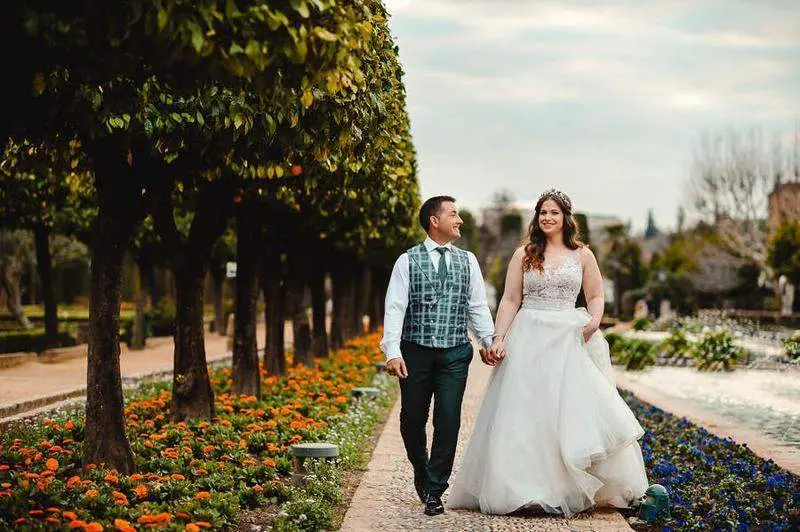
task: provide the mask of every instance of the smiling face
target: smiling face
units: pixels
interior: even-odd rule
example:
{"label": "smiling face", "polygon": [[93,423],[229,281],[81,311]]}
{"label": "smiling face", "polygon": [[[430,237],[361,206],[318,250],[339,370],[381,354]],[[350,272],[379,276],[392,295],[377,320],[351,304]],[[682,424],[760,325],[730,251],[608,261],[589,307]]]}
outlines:
{"label": "smiling face", "polygon": [[562,233],[564,225],[564,214],[557,202],[552,199],[547,199],[542,204],[539,213],[538,224],[541,230],[548,236]]}
{"label": "smiling face", "polygon": [[460,218],[455,202],[445,201],[441,205],[438,214],[430,216],[430,235],[434,240],[441,241],[452,241],[461,237],[460,228],[464,221]]}

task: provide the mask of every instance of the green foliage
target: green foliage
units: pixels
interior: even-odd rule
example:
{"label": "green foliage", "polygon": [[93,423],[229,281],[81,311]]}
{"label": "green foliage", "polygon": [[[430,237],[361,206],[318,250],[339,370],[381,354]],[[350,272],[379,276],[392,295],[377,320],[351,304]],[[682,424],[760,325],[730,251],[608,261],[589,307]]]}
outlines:
{"label": "green foliage", "polygon": [[638,331],[644,331],[649,329],[653,326],[653,321],[649,317],[643,316],[644,317],[635,318],[632,323],[633,330]]}
{"label": "green foliage", "polygon": [[782,343],[788,357],[793,360],[797,360],[800,356],[800,332],[796,332],[791,336],[783,340]]}
{"label": "green foliage", "polygon": [[671,358],[678,358],[690,355],[691,349],[691,344],[686,335],[682,330],[676,329],[666,338],[662,341],[661,346],[662,352],[667,356]]}
{"label": "green foliage", "polygon": [[64,331],[59,332],[52,342],[48,342],[44,328],[33,328],[35,329],[24,330],[0,331],[0,353],[31,352],[40,352],[48,348],[74,346],[77,342],[73,335],[68,332]]}
{"label": "green foliage", "polygon": [[589,231],[588,220],[586,214],[580,213],[574,213],[573,216],[578,226],[579,230],[579,239],[584,243],[591,246],[591,236]]}
{"label": "green foliage", "polygon": [[459,215],[464,222],[460,228],[461,237],[457,242],[458,246],[475,254],[478,254],[478,229],[475,218],[471,212],[465,209],[459,209]]}
{"label": "green foliage", "polygon": [[642,370],[656,363],[656,358],[657,346],[650,342],[643,340],[626,338],[618,336],[609,344],[612,359],[615,364],[624,366],[626,370]]}
{"label": "green foliage", "polygon": [[511,236],[518,237],[522,235],[522,217],[518,212],[512,211],[514,212],[508,212],[503,214],[500,220],[500,232],[501,236]]}
{"label": "green foliage", "polygon": [[736,363],[745,359],[747,354],[745,350],[735,345],[733,335],[724,328],[715,332],[709,332],[703,335],[699,341],[692,345],[690,353],[695,358],[698,369],[703,370],[717,371],[722,370],[729,371],[733,370]]}
{"label": "green foliage", "polygon": [[770,239],[768,246],[767,262],[773,269],[777,275],[785,275],[795,287],[800,285],[800,222],[795,220],[791,220],[780,225]]}

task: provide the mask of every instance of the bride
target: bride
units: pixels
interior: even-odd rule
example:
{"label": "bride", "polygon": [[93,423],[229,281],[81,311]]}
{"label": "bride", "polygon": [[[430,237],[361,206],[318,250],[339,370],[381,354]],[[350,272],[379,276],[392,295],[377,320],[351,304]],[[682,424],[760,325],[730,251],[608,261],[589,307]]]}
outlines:
{"label": "bride", "polygon": [[[495,366],[448,502],[449,508],[468,508],[491,514],[507,514],[523,508],[540,508],[549,513],[559,513],[568,517],[598,504],[626,507],[643,495],[648,486],[639,441],[645,432],[615,388],[607,342],[598,330],[604,309],[602,278],[594,254],[579,241],[570,199],[561,191],[549,190],[538,199],[526,244],[515,252],[508,267],[504,294],[496,315],[496,339],[491,349],[482,355],[485,363]],[[574,306],[582,285],[589,310]]]}

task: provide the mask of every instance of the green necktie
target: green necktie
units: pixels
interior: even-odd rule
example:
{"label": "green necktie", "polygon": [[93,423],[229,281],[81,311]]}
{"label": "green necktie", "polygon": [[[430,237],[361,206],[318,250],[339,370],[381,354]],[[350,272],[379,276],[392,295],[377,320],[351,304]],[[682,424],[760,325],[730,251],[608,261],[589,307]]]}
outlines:
{"label": "green necktie", "polygon": [[445,257],[445,253],[449,250],[445,247],[439,247],[435,249],[440,253],[440,257],[438,265],[438,276],[442,287],[444,286],[447,275],[447,267]]}

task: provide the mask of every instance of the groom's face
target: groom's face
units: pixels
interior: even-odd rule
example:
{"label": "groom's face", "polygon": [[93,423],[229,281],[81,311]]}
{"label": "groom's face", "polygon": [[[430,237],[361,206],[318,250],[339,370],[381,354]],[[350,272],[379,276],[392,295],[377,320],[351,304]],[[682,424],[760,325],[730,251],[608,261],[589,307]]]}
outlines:
{"label": "groom's face", "polygon": [[437,215],[431,217],[431,228],[435,230],[439,236],[449,241],[455,240],[461,237],[460,226],[464,223],[458,214],[457,206],[454,202],[446,201],[442,203]]}

